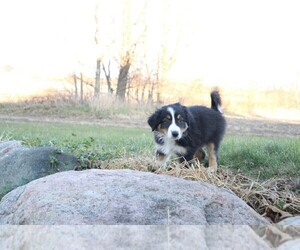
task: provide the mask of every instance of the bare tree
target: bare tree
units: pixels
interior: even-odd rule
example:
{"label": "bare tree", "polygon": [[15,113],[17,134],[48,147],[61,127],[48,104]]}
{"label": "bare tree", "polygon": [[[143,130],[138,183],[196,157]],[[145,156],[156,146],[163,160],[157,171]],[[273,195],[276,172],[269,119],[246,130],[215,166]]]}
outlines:
{"label": "bare tree", "polygon": [[132,58],[132,52],[130,51],[131,37],[131,0],[125,0],[124,2],[123,9],[122,42],[121,55],[120,62],[120,66],[118,78],[116,94],[118,99],[123,100],[125,100],[125,96],[127,85],[128,75],[131,64]]}
{"label": "bare tree", "polygon": [[[175,59],[173,52],[178,42],[175,36],[178,32],[178,26],[172,15],[174,11],[179,11],[180,7],[174,7],[172,0],[165,0],[160,2],[129,0],[123,0],[117,9],[116,6],[117,0],[112,0],[109,4],[104,0],[96,0],[95,19],[96,28],[95,39],[97,50],[96,56],[101,59],[97,63],[96,78],[94,88],[94,96],[97,97],[97,94],[100,89],[100,70],[103,70],[106,80],[108,93],[113,93],[113,83],[114,85],[116,97],[120,100],[124,100],[129,96],[135,98],[139,102],[153,103],[156,98],[159,103],[162,98],[161,94],[164,89],[167,73]],[[148,21],[158,8],[161,10],[157,16],[159,21],[154,23]],[[158,35],[153,49],[151,39],[156,30]],[[117,79],[112,78],[110,70],[112,70],[118,68]],[[112,16],[106,15],[112,11],[116,11],[116,15]],[[157,51],[157,64],[153,51]],[[136,81],[137,71],[140,75],[138,81]],[[145,69],[145,65],[149,65],[149,69]],[[172,7],[172,14],[168,13]],[[103,64],[99,70],[99,63]],[[173,33],[170,39],[169,33]],[[107,66],[106,62],[109,62]]]}
{"label": "bare tree", "polygon": [[78,93],[77,78],[75,71],[73,74],[74,85],[75,91],[75,100],[78,100]]}
{"label": "bare tree", "polygon": [[105,66],[103,62],[102,66],[106,79],[108,91],[109,94],[112,94],[113,92],[112,84],[111,81],[110,66],[110,62],[109,60],[108,65],[106,70]]}
{"label": "bare tree", "polygon": [[128,80],[128,75],[131,64],[131,59],[129,54],[127,51],[127,54],[124,59],[123,57],[121,60],[120,68],[118,78],[117,89],[116,93],[117,97],[121,100],[125,100],[125,96]]}
{"label": "bare tree", "polygon": [[101,64],[101,60],[99,59],[97,59],[96,66],[96,75],[95,79],[94,94],[94,98],[98,100],[100,95],[100,80]]}
{"label": "bare tree", "polygon": [[[157,80],[152,83],[156,85],[156,92],[157,102],[160,103],[162,102],[162,94],[164,91],[165,86],[167,82],[167,74],[172,67],[175,62],[175,56],[177,52],[179,45],[182,32],[181,19],[181,14],[183,1],[181,4],[174,5],[172,0],[166,0],[164,1],[160,1],[160,6],[164,15],[161,16],[160,24],[161,32],[161,45],[160,52],[158,56],[157,67]],[[170,18],[167,14],[174,15],[176,12],[176,19]],[[154,85],[153,88],[154,91]]]}
{"label": "bare tree", "polygon": [[83,103],[83,91],[84,93],[83,88],[83,75],[81,71],[80,76],[80,102]]}
{"label": "bare tree", "polygon": [[[94,97],[95,99],[99,99],[100,93],[100,80],[101,64],[101,60],[99,56],[96,61],[96,73],[94,91]],[[95,35],[95,42],[97,46],[99,43],[99,23],[98,13],[99,7],[99,3],[100,2],[96,1],[95,13],[94,15],[96,28]]]}

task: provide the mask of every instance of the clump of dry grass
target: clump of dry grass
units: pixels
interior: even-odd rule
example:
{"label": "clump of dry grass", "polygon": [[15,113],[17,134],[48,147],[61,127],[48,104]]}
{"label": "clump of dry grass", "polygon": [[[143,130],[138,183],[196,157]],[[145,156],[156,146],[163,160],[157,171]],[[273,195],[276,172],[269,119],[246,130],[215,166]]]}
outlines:
{"label": "clump of dry grass", "polygon": [[97,166],[103,169],[130,169],[142,171],[151,171],[160,174],[164,174],[189,180],[206,182],[216,186],[229,189],[246,202],[250,206],[259,213],[264,215],[273,222],[277,222],[284,218],[288,217],[294,214],[300,214],[300,196],[297,190],[299,191],[300,181],[287,178],[272,179],[264,181],[255,180],[238,172],[233,172],[232,170],[220,167],[216,173],[210,173],[203,165],[198,162],[195,163],[188,168],[181,164],[173,162],[168,169],[164,169],[155,167],[152,158],[134,158],[117,159],[107,162],[102,162]]}

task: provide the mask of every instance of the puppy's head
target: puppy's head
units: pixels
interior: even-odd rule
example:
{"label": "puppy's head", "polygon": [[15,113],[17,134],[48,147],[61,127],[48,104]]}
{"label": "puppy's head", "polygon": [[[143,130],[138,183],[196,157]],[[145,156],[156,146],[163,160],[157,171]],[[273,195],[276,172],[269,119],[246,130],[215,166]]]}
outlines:
{"label": "puppy's head", "polygon": [[165,106],[159,109],[153,114],[149,117],[148,122],[153,131],[155,131],[164,136],[170,139],[178,140],[182,138],[183,134],[188,128],[189,123],[188,120],[187,108],[179,103],[169,105]]}

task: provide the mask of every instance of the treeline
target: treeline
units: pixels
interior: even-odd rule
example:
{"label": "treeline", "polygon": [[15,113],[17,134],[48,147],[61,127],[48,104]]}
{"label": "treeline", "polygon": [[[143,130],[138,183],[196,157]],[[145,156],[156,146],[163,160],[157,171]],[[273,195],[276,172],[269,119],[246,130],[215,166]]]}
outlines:
{"label": "treeline", "polygon": [[[113,1],[95,0],[94,18],[95,30],[94,36],[95,46],[95,57],[94,68],[89,70],[88,74],[85,73],[85,63],[90,65],[90,62],[78,62],[77,68],[70,79],[74,87],[74,97],[78,100],[82,101],[87,98],[99,99],[104,94],[121,101],[134,101],[138,103],[161,103],[161,94],[166,81],[166,76],[175,61],[176,53],[180,42],[182,17],[180,14],[182,10],[179,5],[170,0],[159,1],[135,0]],[[166,13],[171,16],[176,16],[175,20],[167,17]],[[157,20],[153,22],[153,16],[157,16]],[[93,70],[93,76],[90,75]]]}

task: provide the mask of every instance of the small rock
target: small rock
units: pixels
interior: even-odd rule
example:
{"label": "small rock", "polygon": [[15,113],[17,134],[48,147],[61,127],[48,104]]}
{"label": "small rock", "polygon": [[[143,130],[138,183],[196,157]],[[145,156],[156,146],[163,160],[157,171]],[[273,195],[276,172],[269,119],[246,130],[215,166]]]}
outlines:
{"label": "small rock", "polygon": [[15,140],[13,141],[8,141],[0,142],[0,162],[1,160],[1,159],[8,155],[8,154],[13,152],[13,151],[18,149],[23,148],[23,147],[20,141],[15,141]]}
{"label": "small rock", "polygon": [[280,245],[277,249],[278,250],[299,250],[300,248],[300,239],[294,239],[296,240],[291,240],[284,243]]}
{"label": "small rock", "polygon": [[292,216],[294,217],[290,217],[283,220],[276,224],[281,225],[285,225],[292,226],[290,225],[299,226],[300,228],[300,216]]}
{"label": "small rock", "polygon": [[43,177],[57,172],[69,170],[73,170],[78,164],[77,159],[73,156],[59,152],[55,148],[47,147],[43,147],[29,148],[22,146],[20,142],[16,141],[12,141],[10,142],[4,142],[0,143],[0,198],[7,193],[17,187],[25,184],[35,179]]}
{"label": "small rock", "polygon": [[[290,217],[283,220],[278,223],[277,222],[277,226],[281,229],[280,230],[295,238],[300,238],[300,216],[292,216],[294,217]],[[300,249],[300,244],[299,247]]]}

